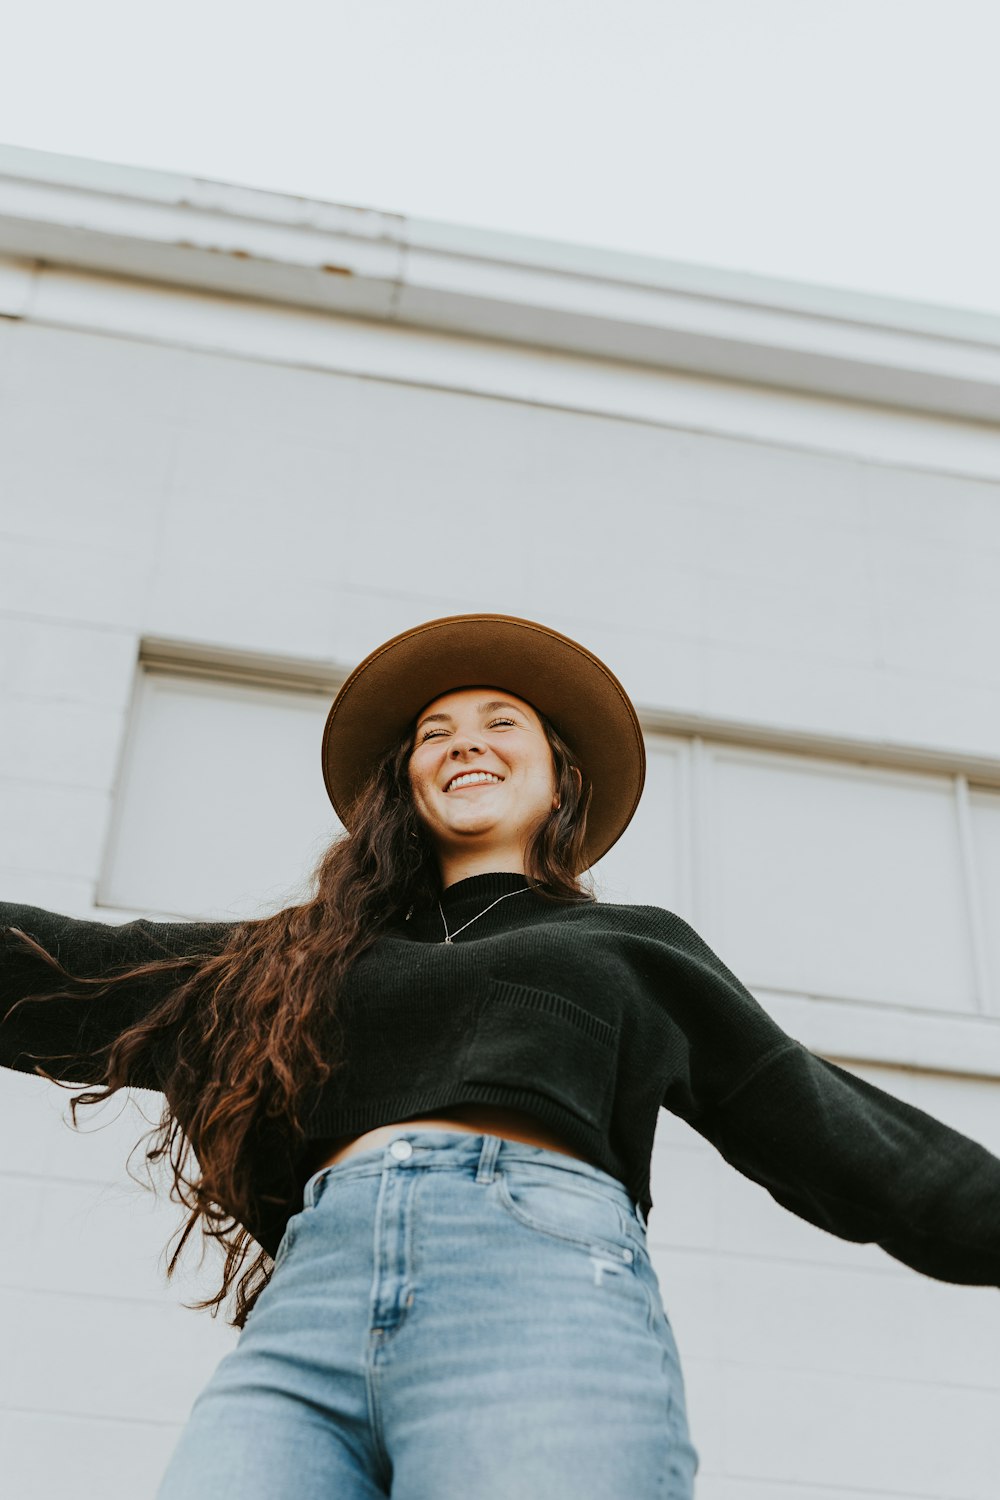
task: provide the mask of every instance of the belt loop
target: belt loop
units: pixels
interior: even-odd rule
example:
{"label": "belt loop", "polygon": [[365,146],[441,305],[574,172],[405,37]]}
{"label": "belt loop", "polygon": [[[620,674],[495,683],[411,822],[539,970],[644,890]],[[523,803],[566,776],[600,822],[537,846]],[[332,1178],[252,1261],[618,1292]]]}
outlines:
{"label": "belt loop", "polygon": [[635,1210],[636,1216],[643,1229],[647,1230],[647,1221],[641,1205],[637,1200],[635,1206]]}
{"label": "belt loop", "polygon": [[311,1176],[305,1185],[303,1196],[303,1206],[309,1208],[315,1207],[317,1190],[320,1182],[325,1178],[326,1174],[333,1170],[334,1164],[330,1164],[318,1170]]}
{"label": "belt loop", "polygon": [[483,1140],[475,1178],[476,1182],[493,1182],[495,1175],[495,1163],[502,1145],[503,1138],[495,1135],[485,1134]]}

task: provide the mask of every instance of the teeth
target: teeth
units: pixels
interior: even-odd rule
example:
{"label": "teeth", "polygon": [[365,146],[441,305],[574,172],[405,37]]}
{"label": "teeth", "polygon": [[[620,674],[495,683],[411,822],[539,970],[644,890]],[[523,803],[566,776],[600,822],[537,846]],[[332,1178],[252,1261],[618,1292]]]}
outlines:
{"label": "teeth", "polygon": [[459,786],[487,782],[498,782],[503,779],[491,773],[464,773],[449,783],[447,790],[451,790]]}

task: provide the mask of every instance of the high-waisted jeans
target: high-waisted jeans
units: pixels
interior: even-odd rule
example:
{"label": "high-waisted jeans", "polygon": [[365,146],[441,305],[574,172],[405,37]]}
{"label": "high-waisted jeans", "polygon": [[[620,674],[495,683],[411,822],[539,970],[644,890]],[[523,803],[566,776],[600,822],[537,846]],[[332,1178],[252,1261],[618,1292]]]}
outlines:
{"label": "high-waisted jeans", "polygon": [[275,1269],[239,1336],[195,1401],[163,1477],[156,1500],[379,1500],[691,1500],[699,1457],[690,1440],[679,1356],[647,1248],[644,1218],[623,1183],[601,1169],[564,1153],[491,1135],[403,1125],[390,1142],[322,1168],[310,1178],[276,1254]]}

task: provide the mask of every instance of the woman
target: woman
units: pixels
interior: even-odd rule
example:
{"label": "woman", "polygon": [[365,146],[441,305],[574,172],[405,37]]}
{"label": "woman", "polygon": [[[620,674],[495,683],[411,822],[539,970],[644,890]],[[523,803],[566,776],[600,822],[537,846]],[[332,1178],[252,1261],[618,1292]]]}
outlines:
{"label": "woman", "polygon": [[[245,1500],[396,1496],[411,1500],[495,1500],[511,1496],[690,1500],[698,1459],[690,1438],[678,1354],[646,1243],[650,1157],[659,1107],[679,1115],[788,1210],[845,1239],[873,1242],[918,1271],[945,1281],[1000,1286],[1000,1161],[975,1142],[810,1052],[783,1032],[684,920],[657,907],[600,903],[580,879],[628,826],[643,787],[645,757],[636,713],[616,677],[583,646],[534,622],[491,614],[432,620],[383,644],[353,672],[330,707],[322,747],[326,789],[347,830],[320,861],[313,898],[269,917],[237,923],[80,923],[31,907],[1,907],[6,1020],[0,1028],[0,1063],[105,1089],[73,1100],[93,1103],[126,1084],[162,1090],[165,1109],[150,1159],[169,1153],[177,1197],[192,1211],[167,1275],[196,1221],[228,1251],[218,1308],[256,1240],[262,1249],[236,1288],[238,1339],[197,1399],[163,1478],[158,1500],[236,1492]],[[38,998],[46,963],[70,978],[69,988]]]}

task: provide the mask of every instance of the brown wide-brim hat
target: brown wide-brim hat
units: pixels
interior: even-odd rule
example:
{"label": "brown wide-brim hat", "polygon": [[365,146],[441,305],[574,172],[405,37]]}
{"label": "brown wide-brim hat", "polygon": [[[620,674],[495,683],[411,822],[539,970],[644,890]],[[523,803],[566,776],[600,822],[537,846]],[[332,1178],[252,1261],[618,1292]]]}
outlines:
{"label": "brown wide-brim hat", "polygon": [[377,756],[387,750],[427,704],[442,694],[468,686],[494,686],[517,695],[546,716],[571,749],[585,779],[593,786],[585,846],[586,868],[596,863],[621,836],[635,812],[645,782],[645,747],[637,714],[621,683],[599,658],[575,640],[537,622],[500,614],[467,614],[433,619],[393,637],[369,654],[351,673],[337,694],[328,713],[322,740],[323,775],[328,795],[345,829],[351,829],[351,807]]}

